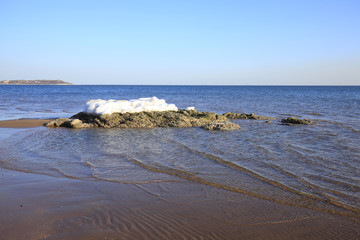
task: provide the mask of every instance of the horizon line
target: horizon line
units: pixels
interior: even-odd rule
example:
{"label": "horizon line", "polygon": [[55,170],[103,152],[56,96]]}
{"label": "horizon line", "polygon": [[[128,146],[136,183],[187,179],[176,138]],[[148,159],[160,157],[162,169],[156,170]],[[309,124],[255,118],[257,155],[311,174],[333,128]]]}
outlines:
{"label": "horizon line", "polygon": [[102,86],[294,86],[298,87],[305,86],[303,87],[312,86],[325,86],[323,87],[330,86],[340,86],[338,87],[345,86],[352,86],[356,87],[360,86],[360,84],[356,85],[348,84],[350,85],[344,84],[345,85],[333,84],[327,84],[329,85],[321,84],[308,85],[304,84],[76,84],[72,83],[72,85],[87,86],[97,85]]}

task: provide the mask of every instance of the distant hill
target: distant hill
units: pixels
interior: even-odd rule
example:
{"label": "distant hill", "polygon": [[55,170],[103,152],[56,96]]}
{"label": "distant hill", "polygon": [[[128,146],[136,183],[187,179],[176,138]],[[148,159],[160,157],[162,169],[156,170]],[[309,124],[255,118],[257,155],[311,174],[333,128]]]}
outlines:
{"label": "distant hill", "polygon": [[72,85],[71,83],[65,82],[61,80],[2,80],[4,81],[0,81],[0,85]]}

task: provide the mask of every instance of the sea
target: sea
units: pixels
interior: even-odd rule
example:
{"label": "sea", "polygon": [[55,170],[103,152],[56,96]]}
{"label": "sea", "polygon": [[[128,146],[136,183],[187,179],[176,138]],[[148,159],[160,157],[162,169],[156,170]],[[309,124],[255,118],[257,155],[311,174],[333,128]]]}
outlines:
{"label": "sea", "polygon": [[[155,96],[175,105],[179,108],[195,107],[198,111],[209,111],[221,114],[226,112],[251,113],[274,118],[271,123],[260,120],[231,120],[241,126],[240,130],[224,131],[206,131],[200,128],[104,129],[68,129],[62,128],[50,129],[43,127],[16,129],[0,128],[0,168],[46,175],[63,178],[70,178],[88,181],[107,181],[126,184],[140,184],[170,182],[193,182],[244,194],[279,203],[308,208],[344,216],[360,221],[360,86],[129,86],[113,85],[25,86],[7,86],[0,86],[0,120],[23,119],[35,119],[69,117],[84,110],[87,101],[91,99],[104,99],[127,100]],[[314,125],[281,125],[281,120],[291,116],[313,120]]]}

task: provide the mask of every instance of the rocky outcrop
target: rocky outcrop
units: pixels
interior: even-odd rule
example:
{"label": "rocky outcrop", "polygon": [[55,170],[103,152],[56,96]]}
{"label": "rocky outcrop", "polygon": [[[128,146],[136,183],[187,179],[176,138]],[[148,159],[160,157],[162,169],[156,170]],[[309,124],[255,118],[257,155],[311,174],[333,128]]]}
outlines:
{"label": "rocky outcrop", "polygon": [[83,128],[92,127],[92,125],[87,123],[84,123],[82,120],[78,119],[62,118],[58,118],[60,119],[57,119],[45,124],[46,127],[50,127],[54,128],[59,127],[76,128]]}
{"label": "rocky outcrop", "polygon": [[314,123],[310,120],[306,119],[299,119],[295,117],[289,117],[286,119],[282,119],[281,121],[283,125],[295,125],[299,124],[306,125],[312,124]]}
{"label": "rocky outcrop", "polygon": [[228,121],[224,122],[218,123],[211,123],[204,126],[202,127],[206,130],[214,131],[215,130],[231,130],[240,129],[240,126],[234,123],[232,123]]}
{"label": "rocky outcrop", "polygon": [[229,120],[224,116],[209,112],[198,112],[195,110],[180,110],[176,111],[147,112],[129,113],[118,113],[98,115],[94,115],[81,112],[69,118],[60,118],[52,121],[45,125],[48,127],[60,127],[77,128],[96,127],[111,128],[115,127],[120,128],[142,128],[165,127],[200,127],[214,122],[221,123]]}
{"label": "rocky outcrop", "polygon": [[211,112],[199,112],[194,109],[186,110],[182,109],[177,111],[158,111],[129,113],[117,113],[97,115],[81,112],[69,118],[59,118],[44,125],[47,127],[56,127],[79,128],[99,127],[108,128],[142,128],[165,127],[202,127],[206,130],[227,130],[238,129],[241,127],[234,123],[229,122],[229,119],[252,119],[256,120],[273,119],[267,117],[259,116],[255,114],[242,114],[229,112],[221,115]]}
{"label": "rocky outcrop", "polygon": [[253,113],[249,114],[241,113],[243,114],[237,113],[228,112],[223,114],[223,116],[227,117],[229,119],[243,119],[260,120],[274,120],[274,118],[273,118],[262,116],[257,115]]}

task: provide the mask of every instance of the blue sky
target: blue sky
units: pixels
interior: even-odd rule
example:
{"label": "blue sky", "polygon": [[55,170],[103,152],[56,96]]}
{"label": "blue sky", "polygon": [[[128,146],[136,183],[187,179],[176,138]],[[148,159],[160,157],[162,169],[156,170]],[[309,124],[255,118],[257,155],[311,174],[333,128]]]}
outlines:
{"label": "blue sky", "polygon": [[360,1],[304,0],[300,1],[278,0],[265,1],[195,0],[161,0],[75,1],[37,1],[0,0],[0,80],[23,79],[59,79],[77,84],[135,84],[258,85],[360,85]]}

